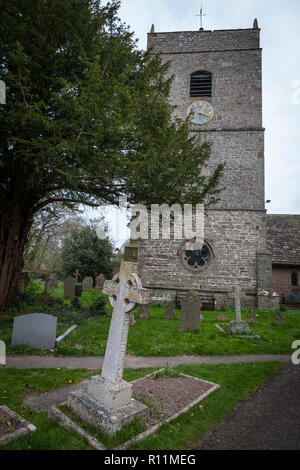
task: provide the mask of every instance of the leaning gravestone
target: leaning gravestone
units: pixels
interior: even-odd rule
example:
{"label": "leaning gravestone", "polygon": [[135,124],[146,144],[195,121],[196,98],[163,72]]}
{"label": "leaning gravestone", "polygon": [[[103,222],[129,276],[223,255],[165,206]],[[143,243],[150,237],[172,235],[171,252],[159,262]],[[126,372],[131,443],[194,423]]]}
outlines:
{"label": "leaning gravestone", "polygon": [[96,285],[96,289],[99,290],[103,290],[103,289],[105,278],[103,274],[98,275],[95,279]]}
{"label": "leaning gravestone", "polygon": [[147,319],[151,318],[150,317],[150,313],[149,309],[147,305],[142,305],[142,307],[140,309],[138,316],[138,318]]}
{"label": "leaning gravestone", "polygon": [[92,289],[93,285],[93,278],[91,277],[85,277],[82,282],[82,289],[86,291],[88,291]]}
{"label": "leaning gravestone", "polygon": [[241,314],[241,307],[240,302],[241,290],[239,285],[234,285],[233,287],[234,309],[235,319],[228,324],[226,325],[230,332],[234,335],[251,335],[251,331],[247,322],[242,321]]}
{"label": "leaning gravestone", "polygon": [[201,325],[200,327],[201,317],[201,311],[202,303],[195,291],[190,291],[183,299],[181,302],[181,313],[180,324],[178,328],[178,332],[187,331],[192,331],[197,330],[201,331]]}
{"label": "leaning gravestone", "polygon": [[71,275],[64,280],[64,298],[66,299],[73,300],[75,297],[75,280]]}
{"label": "leaning gravestone", "polygon": [[51,315],[36,313],[34,314],[28,314],[19,316],[14,318],[12,338],[12,345],[26,345],[38,349],[47,350],[54,349],[56,337],[57,318]]}
{"label": "leaning gravestone", "polygon": [[125,425],[137,417],[145,414],[149,410],[147,406],[132,398],[132,385],[123,380],[123,373],[128,334],[132,311],[137,304],[146,304],[148,300],[148,291],[142,288],[140,279],[137,274],[137,263],[122,261],[119,273],[110,281],[105,281],[103,292],[108,295],[113,308],[112,317],[101,375],[94,376],[89,380],[87,392],[79,391],[71,392],[69,398],[69,404],[74,413],[94,426],[98,426],[104,431],[113,435]]}

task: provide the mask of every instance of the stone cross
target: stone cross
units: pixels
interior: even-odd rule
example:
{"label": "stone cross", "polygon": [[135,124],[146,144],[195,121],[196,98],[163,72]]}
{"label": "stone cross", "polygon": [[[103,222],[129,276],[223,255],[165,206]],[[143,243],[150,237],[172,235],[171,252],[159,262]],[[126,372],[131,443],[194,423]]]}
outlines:
{"label": "stone cross", "polygon": [[247,322],[242,321],[241,314],[241,289],[239,285],[235,284],[233,287],[233,292],[234,293],[229,296],[234,298],[234,312],[235,320],[227,324],[227,328],[235,335],[246,334],[251,334],[251,332],[249,326]]}
{"label": "stone cross", "polygon": [[78,280],[80,273],[78,269],[77,268],[74,274],[75,278],[75,283],[78,284]]}
{"label": "stone cross", "polygon": [[241,291],[240,286],[236,284],[236,285],[233,286],[234,307],[235,315],[235,320],[236,322],[240,322],[242,321],[241,316],[241,308],[240,301]]}
{"label": "stone cross", "polygon": [[91,377],[86,392],[80,391],[71,392],[69,399],[69,404],[74,413],[95,426],[99,426],[103,431],[112,435],[132,420],[147,413],[147,406],[132,398],[132,384],[122,380],[129,326],[131,321],[131,312],[137,304],[147,304],[149,300],[148,290],[142,288],[141,282],[137,274],[137,263],[122,261],[119,273],[111,280],[104,283],[103,292],[108,295],[113,306],[113,311],[101,375]]}
{"label": "stone cross", "polygon": [[136,273],[136,263],[127,262],[123,261],[118,275],[114,277],[112,281],[105,281],[103,291],[105,294],[109,295],[110,301],[113,307],[113,311],[107,344],[102,371],[102,377],[111,381],[116,382],[122,379],[123,373],[124,359],[126,351],[128,332],[131,317],[130,312],[135,308],[136,304],[148,304],[148,290],[142,288],[140,279]]}

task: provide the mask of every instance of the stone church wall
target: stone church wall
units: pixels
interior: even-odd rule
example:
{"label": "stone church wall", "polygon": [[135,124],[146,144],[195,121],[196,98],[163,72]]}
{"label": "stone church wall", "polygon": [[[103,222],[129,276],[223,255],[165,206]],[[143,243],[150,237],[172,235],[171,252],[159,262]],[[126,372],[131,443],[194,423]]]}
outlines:
{"label": "stone church wall", "polygon": [[[181,258],[182,240],[163,240],[139,241],[139,271],[143,281],[143,285],[153,292],[153,296],[159,299],[165,295],[169,298],[176,295],[176,291],[194,289],[201,291],[214,293],[219,305],[231,304],[228,295],[232,290],[232,285],[238,282],[245,294],[249,296],[246,303],[252,306],[256,306],[257,280],[257,250],[266,250],[265,238],[266,224],[264,211],[220,210],[209,210],[205,219],[205,239],[212,247],[213,255],[208,264],[195,273],[184,266]],[[163,286],[162,295],[158,294]]]}

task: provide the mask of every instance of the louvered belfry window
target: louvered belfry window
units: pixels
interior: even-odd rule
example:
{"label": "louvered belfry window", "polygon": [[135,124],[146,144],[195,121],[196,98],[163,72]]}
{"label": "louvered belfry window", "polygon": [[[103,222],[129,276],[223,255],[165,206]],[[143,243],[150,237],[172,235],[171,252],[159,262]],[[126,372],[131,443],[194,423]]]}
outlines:
{"label": "louvered belfry window", "polygon": [[206,72],[202,71],[203,72],[196,72],[191,75],[190,80],[190,97],[211,97],[212,95],[212,75],[210,72]]}

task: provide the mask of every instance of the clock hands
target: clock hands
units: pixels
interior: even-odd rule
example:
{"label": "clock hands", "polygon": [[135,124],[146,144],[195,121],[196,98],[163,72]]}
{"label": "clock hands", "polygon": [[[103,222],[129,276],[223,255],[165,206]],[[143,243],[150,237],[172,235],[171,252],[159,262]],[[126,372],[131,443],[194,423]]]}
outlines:
{"label": "clock hands", "polygon": [[204,113],[203,111],[206,109],[207,105],[207,104],[199,111],[197,112],[200,114],[202,114],[208,117],[211,117],[211,114]]}
{"label": "clock hands", "polygon": [[210,117],[212,116],[212,114],[208,114],[201,111],[199,111],[199,115],[200,114]]}

